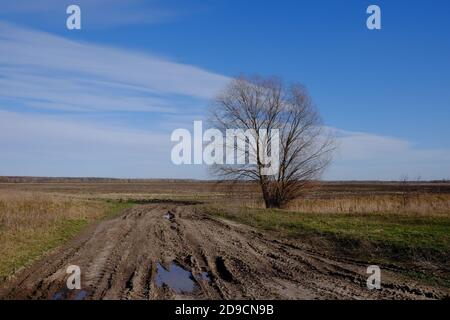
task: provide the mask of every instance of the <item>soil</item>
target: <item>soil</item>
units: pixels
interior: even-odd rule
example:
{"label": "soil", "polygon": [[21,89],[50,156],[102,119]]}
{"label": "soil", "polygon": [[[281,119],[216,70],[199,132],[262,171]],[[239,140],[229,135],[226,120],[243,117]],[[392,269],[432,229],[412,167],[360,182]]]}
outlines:
{"label": "soil", "polygon": [[[67,244],[49,253],[29,267],[20,271],[0,287],[0,299],[435,299],[444,298],[447,293],[435,288],[428,287],[405,281],[395,270],[382,270],[381,290],[369,290],[366,284],[367,276],[367,265],[318,253],[298,243],[280,239],[247,226],[215,218],[197,211],[194,206],[173,203],[139,205],[126,210],[119,216],[92,226]],[[81,270],[81,290],[69,290],[66,285],[67,275],[66,268],[70,265],[78,265]]]}

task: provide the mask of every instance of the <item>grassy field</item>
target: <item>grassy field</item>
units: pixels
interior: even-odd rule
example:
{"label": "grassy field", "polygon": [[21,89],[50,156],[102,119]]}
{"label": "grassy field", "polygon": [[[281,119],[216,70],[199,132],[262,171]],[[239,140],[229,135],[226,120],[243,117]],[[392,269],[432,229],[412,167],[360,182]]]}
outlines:
{"label": "grassy field", "polygon": [[446,256],[450,251],[450,216],[427,217],[414,215],[400,214],[362,214],[358,213],[348,214],[320,214],[304,213],[284,210],[244,208],[227,210],[222,208],[208,207],[207,211],[216,216],[233,220],[266,230],[276,231],[288,237],[301,237],[307,235],[315,234],[327,237],[339,238],[344,240],[367,241],[397,248],[405,251],[421,253],[425,256],[430,252],[430,256]]}
{"label": "grassy field", "polygon": [[27,265],[48,251],[63,243],[77,234],[88,224],[103,218],[116,214],[129,205],[112,202],[86,200],[39,193],[1,191],[0,197],[0,282],[20,268]]}
{"label": "grassy field", "polygon": [[[299,206],[305,210],[285,210],[263,209],[248,207],[229,207],[209,205],[202,209],[217,217],[231,220],[274,233],[279,236],[292,239],[317,251],[322,251],[334,256],[382,265],[393,265],[403,268],[405,273],[432,283],[436,282],[450,288],[450,197],[446,195],[421,195],[417,199],[412,198],[404,206],[396,207],[403,202],[402,196],[389,196],[392,201],[387,201],[386,196],[372,197],[366,201],[368,208],[364,207],[360,196],[348,197],[344,200],[331,199],[327,205],[323,205],[323,199],[307,200],[307,205]],[[316,206],[312,205],[315,201],[320,204]],[[347,206],[340,206],[343,202]],[[361,210],[354,209],[361,206]]]}
{"label": "grassy field", "polygon": [[159,180],[155,181],[67,179],[58,180],[38,178],[30,181],[25,178],[0,179],[0,214],[0,281],[21,267],[27,265],[50,249],[60,245],[81,231],[86,225],[116,213],[128,206],[141,202],[150,202],[158,199],[200,202],[198,208],[213,215],[253,226],[307,246],[314,250],[343,258],[384,265],[398,266],[415,278],[450,286],[450,184],[442,182],[436,183],[382,183],[378,182],[326,183],[313,189],[284,210],[271,210],[263,209],[257,186],[247,184],[233,185],[208,182]]}

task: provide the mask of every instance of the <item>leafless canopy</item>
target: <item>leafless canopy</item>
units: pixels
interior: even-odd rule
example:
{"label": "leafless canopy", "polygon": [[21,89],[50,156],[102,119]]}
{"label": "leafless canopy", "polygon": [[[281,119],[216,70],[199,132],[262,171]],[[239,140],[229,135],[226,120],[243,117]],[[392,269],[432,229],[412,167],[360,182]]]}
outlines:
{"label": "leafless canopy", "polygon": [[[290,201],[301,196],[310,183],[319,179],[325,167],[329,164],[334,146],[334,140],[325,130],[320,117],[305,88],[297,84],[287,87],[277,78],[264,79],[260,77],[240,77],[231,81],[222,93],[216,97],[212,105],[211,124],[223,132],[229,129],[237,129],[250,130],[256,134],[256,163],[252,163],[225,165],[215,165],[212,172],[225,180],[252,180],[259,182],[266,207],[283,207]],[[263,170],[268,164],[262,160],[260,151],[264,150],[270,153],[270,133],[272,129],[278,129],[279,135],[279,157],[277,173],[272,175],[264,175]],[[266,132],[267,140],[259,139],[261,132]],[[234,147],[238,152],[239,143],[235,143]],[[249,150],[245,149],[246,156],[249,157]]]}

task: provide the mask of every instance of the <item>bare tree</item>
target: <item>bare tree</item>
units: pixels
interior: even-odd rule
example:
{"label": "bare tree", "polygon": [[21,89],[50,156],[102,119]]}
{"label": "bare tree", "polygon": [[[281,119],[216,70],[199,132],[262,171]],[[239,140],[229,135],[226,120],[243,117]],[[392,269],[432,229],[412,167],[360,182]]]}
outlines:
{"label": "bare tree", "polygon": [[[334,140],[324,127],[320,117],[305,88],[298,84],[287,87],[279,79],[273,78],[266,79],[259,77],[239,77],[232,80],[222,93],[217,96],[212,105],[211,124],[223,132],[232,129],[239,129],[249,131],[255,136],[254,143],[249,143],[252,136],[246,135],[247,146],[245,147],[237,141],[232,144],[234,151],[244,151],[246,161],[253,154],[256,159],[252,164],[248,160],[244,164],[218,165],[213,166],[213,173],[226,180],[249,181],[256,181],[260,185],[263,199],[267,208],[277,208],[282,207],[292,200],[301,196],[310,183],[319,179],[323,171],[329,163],[334,149]],[[266,153],[270,154],[273,149],[270,132],[274,129],[278,129],[279,135],[279,162],[268,165],[263,158]],[[276,174],[266,174],[263,170],[273,165],[277,165]]]}

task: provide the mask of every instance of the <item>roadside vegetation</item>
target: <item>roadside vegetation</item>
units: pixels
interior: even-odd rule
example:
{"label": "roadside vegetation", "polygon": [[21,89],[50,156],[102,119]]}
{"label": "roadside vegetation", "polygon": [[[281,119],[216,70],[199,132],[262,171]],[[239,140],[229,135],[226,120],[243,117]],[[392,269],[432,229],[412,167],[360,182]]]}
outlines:
{"label": "roadside vegetation", "polygon": [[150,181],[60,182],[0,183],[0,282],[20,268],[30,264],[48,251],[61,245],[83,230],[87,225],[119,213],[125,208],[135,205],[159,202],[177,202],[195,207],[214,216],[242,223],[273,234],[275,238],[342,260],[351,260],[365,264],[377,264],[386,268],[393,268],[408,277],[434,285],[450,287],[450,184],[446,182],[404,184],[391,182],[342,182],[324,183],[307,194],[289,203],[285,209],[265,209],[265,204],[258,191],[258,185],[245,183],[231,184],[200,181],[156,181]]}
{"label": "roadside vegetation", "polygon": [[34,192],[24,192],[16,191],[10,192],[3,190],[0,194],[0,282],[22,267],[26,266],[46,252],[64,243],[84,229],[88,224],[106,217],[112,216],[120,212],[130,204],[82,199]]}
{"label": "roadside vegetation", "polygon": [[279,237],[286,238],[317,251],[346,259],[388,266],[399,267],[405,275],[428,282],[450,287],[450,195],[420,195],[404,204],[402,194],[366,198],[364,202],[360,196],[331,199],[300,200],[288,210],[274,209],[266,209],[244,206],[204,206],[203,210],[215,216],[245,224],[263,230],[275,233]]}

